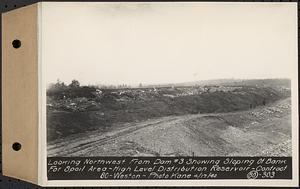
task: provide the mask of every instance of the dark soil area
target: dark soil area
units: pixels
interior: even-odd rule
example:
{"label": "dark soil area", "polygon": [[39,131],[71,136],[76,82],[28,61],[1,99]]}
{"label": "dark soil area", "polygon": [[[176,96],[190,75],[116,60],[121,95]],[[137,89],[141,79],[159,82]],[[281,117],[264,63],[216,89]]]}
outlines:
{"label": "dark soil area", "polygon": [[259,106],[263,106],[276,101],[290,96],[290,89],[284,86],[273,86],[271,81],[269,85],[244,85],[246,86],[234,85],[192,86],[184,86],[152,88],[104,89],[100,89],[96,87],[80,87],[51,90],[47,90],[47,138],[48,142],[75,134],[96,130],[110,131],[117,128],[122,123],[138,122],[150,119],[174,115],[180,115],[206,113],[212,113],[231,112],[250,109]]}

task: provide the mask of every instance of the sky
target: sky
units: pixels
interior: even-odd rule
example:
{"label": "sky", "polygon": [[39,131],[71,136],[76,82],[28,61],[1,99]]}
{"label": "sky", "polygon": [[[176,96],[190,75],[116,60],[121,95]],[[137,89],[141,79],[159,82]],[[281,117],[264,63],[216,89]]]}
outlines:
{"label": "sky", "polygon": [[82,85],[97,84],[113,85],[126,84],[130,85],[176,83],[213,79],[228,78],[250,79],[267,78],[290,78],[292,73],[297,69],[297,7],[295,3],[159,3],[57,3],[43,3],[41,21],[42,47],[41,45],[42,63],[45,67],[47,84],[54,82],[58,79],[68,84],[73,79],[79,80]]}

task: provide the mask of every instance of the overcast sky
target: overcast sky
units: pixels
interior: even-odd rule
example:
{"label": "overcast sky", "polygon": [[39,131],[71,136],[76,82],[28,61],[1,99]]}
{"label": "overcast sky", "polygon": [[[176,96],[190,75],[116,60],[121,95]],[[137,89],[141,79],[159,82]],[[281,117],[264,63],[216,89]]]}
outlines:
{"label": "overcast sky", "polygon": [[83,84],[124,84],[136,85],[140,83],[146,84],[171,83],[224,78],[289,78],[291,74],[297,67],[297,27],[296,4],[272,3],[182,3],[58,3],[44,3],[42,10],[42,60],[46,70],[46,83],[54,82],[58,79],[67,83],[76,78]]}

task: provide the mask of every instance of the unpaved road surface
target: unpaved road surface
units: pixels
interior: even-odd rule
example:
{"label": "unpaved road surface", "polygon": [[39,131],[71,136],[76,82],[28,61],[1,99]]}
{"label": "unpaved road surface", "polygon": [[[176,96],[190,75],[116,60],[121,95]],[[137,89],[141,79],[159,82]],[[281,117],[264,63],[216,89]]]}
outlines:
{"label": "unpaved road surface", "polygon": [[63,156],[67,157],[74,156],[175,156],[246,156],[291,156],[291,113],[290,98],[281,100],[267,106],[262,106],[252,110],[228,113],[208,114],[196,114],[180,116],[171,116],[157,119],[153,119],[137,123],[127,123],[120,126],[116,129],[108,132],[96,131],[78,134],[74,135],[48,143],[48,157]]}

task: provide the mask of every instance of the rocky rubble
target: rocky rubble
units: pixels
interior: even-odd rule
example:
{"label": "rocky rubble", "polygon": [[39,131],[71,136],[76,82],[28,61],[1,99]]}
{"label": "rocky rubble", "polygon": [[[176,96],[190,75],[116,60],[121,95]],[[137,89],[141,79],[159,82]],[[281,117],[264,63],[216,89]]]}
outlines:
{"label": "rocky rubble", "polygon": [[242,93],[248,93],[242,87],[222,86],[201,86],[179,87],[146,88],[122,89],[98,89],[91,87],[90,88],[85,86],[85,87],[73,89],[74,90],[68,89],[60,91],[52,91],[47,93],[47,106],[48,110],[69,111],[81,111],[98,110],[101,106],[102,103],[109,103],[107,102],[116,103],[136,102],[141,101],[149,101],[157,99],[171,99],[179,97],[183,97],[188,96],[205,94],[223,92],[230,93],[230,92],[238,94],[243,95]]}
{"label": "rocky rubble", "polygon": [[[255,111],[250,112],[249,114],[255,117],[259,118],[259,117],[263,118],[267,116],[273,115],[274,114],[278,114],[277,117],[280,117],[281,114],[285,112],[285,110],[287,110],[291,109],[291,108],[290,104],[279,104],[273,107],[270,107],[262,109]],[[276,118],[276,115],[275,116]]]}
{"label": "rocky rubble", "polygon": [[291,156],[292,154],[292,144],[291,140],[288,140],[279,144],[277,144],[271,145],[262,151],[262,154],[265,156]]}
{"label": "rocky rubble", "polygon": [[72,111],[70,112],[79,111],[87,111],[98,110],[100,107],[100,103],[90,100],[84,97],[80,97],[78,98],[70,99],[54,101],[48,103],[47,106],[48,110],[52,110],[53,111],[57,110]]}

